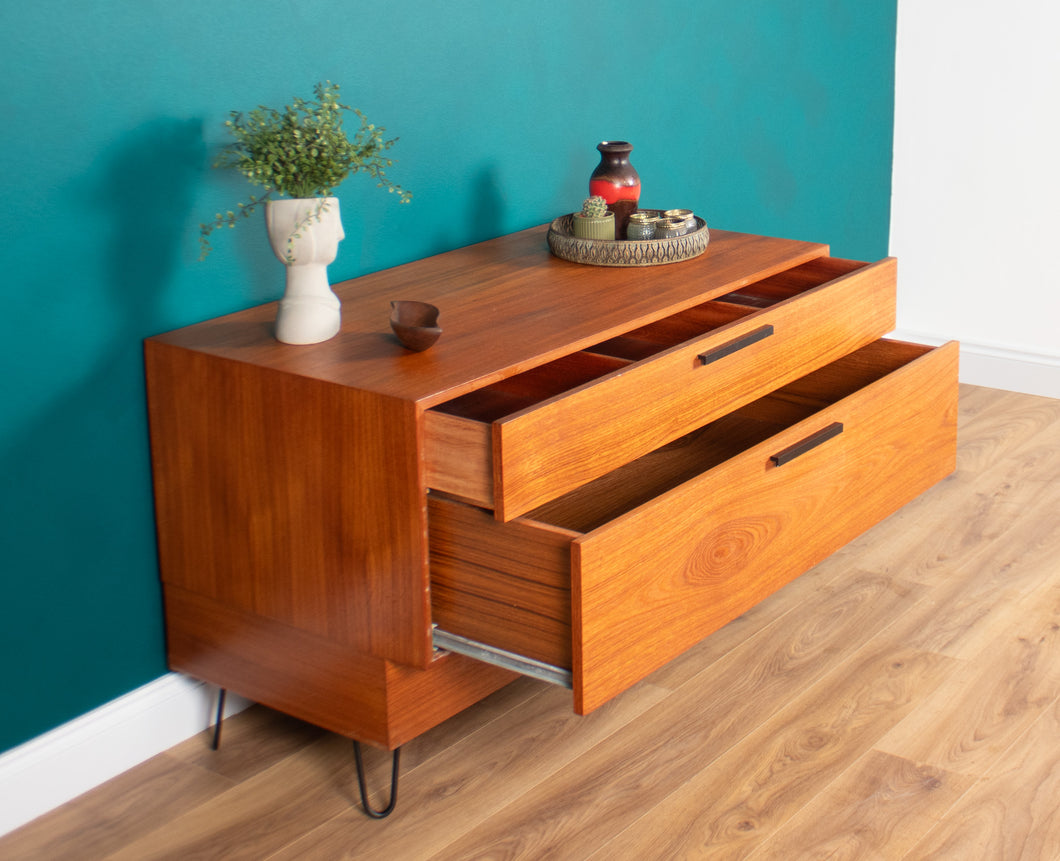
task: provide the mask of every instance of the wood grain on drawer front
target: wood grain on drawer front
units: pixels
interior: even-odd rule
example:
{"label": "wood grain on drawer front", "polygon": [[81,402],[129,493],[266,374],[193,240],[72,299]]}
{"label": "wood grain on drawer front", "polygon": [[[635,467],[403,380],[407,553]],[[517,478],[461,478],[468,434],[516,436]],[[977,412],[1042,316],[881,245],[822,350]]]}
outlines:
{"label": "wood grain on drawer front", "polygon": [[[428,485],[495,510],[498,519],[509,520],[594,479],[775,388],[853,350],[894,328],[896,262],[889,258],[874,264],[867,264],[794,297],[744,317],[702,336],[493,422],[491,447],[486,447],[482,425],[431,411],[426,418]],[[757,332],[770,325],[772,333],[707,365],[698,358]],[[493,490],[485,488],[486,477],[492,476]]]}
{"label": "wood grain on drawer front", "polygon": [[[718,628],[727,623],[952,472],[956,463],[957,343],[950,343],[926,354],[679,488],[575,541],[572,567],[575,709],[580,713],[591,711]],[[843,423],[843,432],[781,467],[775,466],[770,457],[836,422]],[[877,342],[865,352],[888,351],[887,342]]]}

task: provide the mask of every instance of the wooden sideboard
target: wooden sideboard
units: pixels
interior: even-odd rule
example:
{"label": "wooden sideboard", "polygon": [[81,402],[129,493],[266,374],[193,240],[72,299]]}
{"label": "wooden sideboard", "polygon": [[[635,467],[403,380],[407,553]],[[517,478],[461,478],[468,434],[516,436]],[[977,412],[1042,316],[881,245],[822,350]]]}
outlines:
{"label": "wooden sideboard", "polygon": [[[947,475],[956,465],[957,344],[933,348],[881,338],[895,327],[895,260],[866,263],[832,258],[826,245],[713,230],[707,253],[691,261],[646,268],[586,267],[550,256],[542,226],[336,285],[344,313],[341,333],[323,344],[290,347],[272,339],[273,303],[148,339],[145,349],[160,562],[171,667],[349,737],[393,749],[527,672],[571,686],[573,709],[587,714],[719,628]],[[388,329],[391,300],[418,299],[438,305],[443,336],[424,353],[406,351]]]}

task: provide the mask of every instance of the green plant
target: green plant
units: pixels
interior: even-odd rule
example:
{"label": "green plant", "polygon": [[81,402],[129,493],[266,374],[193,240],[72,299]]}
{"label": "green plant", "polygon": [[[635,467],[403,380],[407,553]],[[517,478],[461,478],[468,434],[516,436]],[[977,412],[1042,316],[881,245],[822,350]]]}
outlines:
{"label": "green plant", "polygon": [[603,196],[594,195],[584,200],[581,215],[582,217],[591,218],[605,218],[608,212],[606,200]]}
{"label": "green plant", "polygon": [[[215,168],[233,168],[253,184],[264,187],[265,193],[238,204],[236,210],[217,214],[212,222],[200,224],[200,261],[212,250],[209,237],[215,229],[225,226],[232,228],[240,218],[248,218],[259,205],[274,195],[296,198],[327,198],[348,175],[363,170],[377,180],[377,185],[399,195],[402,203],[408,203],[413,195],[387,178],[385,170],[394,164],[385,154],[398,140],[384,138],[385,128],[370,124],[360,111],[339,101],[340,86],[329,82],[314,87],[315,101],[296,98],[281,111],[261,106],[247,113],[232,111],[225,125],[234,140],[223,148],[214,164]],[[351,138],[343,127],[345,112],[353,112],[360,120],[360,127]],[[307,220],[317,217],[326,205],[323,200]]]}

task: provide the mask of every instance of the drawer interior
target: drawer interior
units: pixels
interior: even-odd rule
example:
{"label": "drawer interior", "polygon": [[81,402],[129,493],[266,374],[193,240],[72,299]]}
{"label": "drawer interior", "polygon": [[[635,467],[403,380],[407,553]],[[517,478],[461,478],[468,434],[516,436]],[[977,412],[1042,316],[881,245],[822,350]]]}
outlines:
{"label": "drawer interior", "polygon": [[761,280],[753,282],[719,298],[718,302],[758,308],[766,308],[865,267],[867,263],[828,257],[821,257]]}
{"label": "drawer interior", "polygon": [[579,352],[529,370],[445,403],[434,408],[431,413],[448,415],[483,423],[490,423],[605,376],[630,364],[628,360],[585,352]]}
{"label": "drawer interior", "polygon": [[762,309],[768,308],[867,266],[864,262],[823,257],[749,284],[735,291],[589,348],[591,352],[637,361],[706,334],[715,329]]}
{"label": "drawer interior", "polygon": [[928,352],[932,348],[903,342],[881,340],[874,342],[731,413],[526,514],[526,519],[585,534],[682,484],[861,389]]}
{"label": "drawer interior", "polygon": [[817,259],[745,286],[738,290],[589,347],[581,351],[514,376],[438,406],[432,412],[485,423],[494,422],[618,371],[627,366],[704,335],[740,319],[865,267],[866,263],[825,257]]}

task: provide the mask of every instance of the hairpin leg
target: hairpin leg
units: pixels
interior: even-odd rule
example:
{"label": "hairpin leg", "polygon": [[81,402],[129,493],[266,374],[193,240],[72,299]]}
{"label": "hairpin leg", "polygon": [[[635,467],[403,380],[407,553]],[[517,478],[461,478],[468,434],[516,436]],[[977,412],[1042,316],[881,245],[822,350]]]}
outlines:
{"label": "hairpin leg", "polygon": [[219,688],[217,708],[212,745],[212,749],[215,751],[219,749],[221,730],[226,693],[226,688]]}
{"label": "hairpin leg", "polygon": [[357,740],[353,740],[354,751],[359,788],[364,811],[370,818],[381,819],[387,817],[394,809],[396,805],[399,773],[400,746],[393,751],[390,798],[389,802],[385,808],[378,810],[371,807],[368,800],[365,772],[362,759],[360,744]]}

